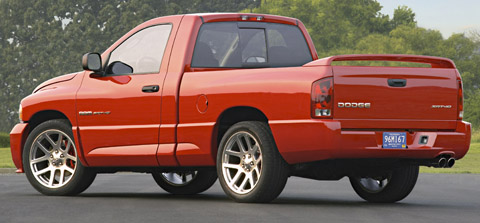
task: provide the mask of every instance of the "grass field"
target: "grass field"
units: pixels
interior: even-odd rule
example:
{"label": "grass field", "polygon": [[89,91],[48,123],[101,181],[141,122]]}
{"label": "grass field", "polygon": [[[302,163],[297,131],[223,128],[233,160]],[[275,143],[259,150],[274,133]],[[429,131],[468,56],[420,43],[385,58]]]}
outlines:
{"label": "grass field", "polygon": [[0,148],[0,168],[14,168],[14,165],[11,156],[10,148]]}
{"label": "grass field", "polygon": [[[466,156],[462,160],[458,160],[453,168],[437,168],[421,167],[421,172],[426,173],[473,173],[480,174],[480,143],[472,143],[469,151]],[[10,148],[0,148],[0,168],[15,168],[11,158]]]}
{"label": "grass field", "polygon": [[472,133],[471,138],[471,142],[474,143],[480,143],[480,130],[476,129],[478,130],[474,130]]}

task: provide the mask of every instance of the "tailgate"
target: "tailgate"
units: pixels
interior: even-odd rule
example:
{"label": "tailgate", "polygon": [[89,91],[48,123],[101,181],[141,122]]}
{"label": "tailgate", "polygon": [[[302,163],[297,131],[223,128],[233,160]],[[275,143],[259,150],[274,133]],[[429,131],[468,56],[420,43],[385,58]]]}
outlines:
{"label": "tailgate", "polygon": [[333,66],[334,82],[334,118],[342,121],[342,128],[401,129],[452,129],[456,128],[457,110],[457,101],[458,93],[456,77],[456,69],[436,68],[383,67],[369,67]]}
{"label": "tailgate", "polygon": [[[319,104],[333,109],[333,119],[341,121],[342,129],[355,130],[381,130],[385,129],[394,130],[452,130],[456,128],[458,118],[463,115],[463,103],[460,77],[452,60],[446,58],[427,56],[391,54],[341,55],[324,58],[305,64],[305,67],[325,66],[332,66],[333,75],[333,105],[329,102],[330,98],[325,96],[328,92],[322,90],[320,96],[325,104]],[[409,67],[379,67],[345,66],[333,66],[332,61],[390,61],[429,64],[431,68]]]}

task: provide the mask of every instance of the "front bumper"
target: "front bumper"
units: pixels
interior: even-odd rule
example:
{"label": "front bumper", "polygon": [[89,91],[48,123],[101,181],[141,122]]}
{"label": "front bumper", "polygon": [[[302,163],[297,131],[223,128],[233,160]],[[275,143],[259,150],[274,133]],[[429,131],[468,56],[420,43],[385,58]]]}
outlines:
{"label": "front bumper", "polygon": [[[290,120],[270,121],[269,123],[277,146],[284,159],[291,164],[332,159],[398,158],[411,159],[433,159],[441,155],[447,155],[460,160],[467,152],[470,145],[471,131],[471,127],[470,123],[458,121],[456,129],[451,131],[421,131],[407,132],[407,149],[386,149],[382,148],[382,137],[383,131],[361,130],[342,130],[340,121],[331,120],[315,120]],[[428,136],[428,144],[422,144],[419,143],[421,136]]]}
{"label": "front bumper", "polygon": [[23,170],[22,155],[23,147],[25,143],[28,131],[28,123],[18,123],[20,124],[15,125],[13,129],[11,130],[10,135],[10,144],[12,159],[17,169],[16,173],[22,173],[25,171]]}

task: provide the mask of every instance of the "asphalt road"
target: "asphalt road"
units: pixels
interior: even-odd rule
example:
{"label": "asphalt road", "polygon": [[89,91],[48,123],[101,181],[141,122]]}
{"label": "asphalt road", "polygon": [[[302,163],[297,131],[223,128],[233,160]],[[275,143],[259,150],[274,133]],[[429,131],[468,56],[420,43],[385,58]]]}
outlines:
{"label": "asphalt road", "polygon": [[446,222],[480,222],[480,175],[421,174],[413,192],[402,202],[394,204],[369,204],[357,197],[346,178],[332,182],[290,178],[284,191],[275,201],[269,204],[244,204],[234,203],[225,196],[218,182],[212,188],[200,195],[192,196],[177,196],[169,195],[158,187],[149,174],[111,174],[107,175],[99,175],[94,183],[87,191],[76,197],[50,197],[41,195],[30,186],[24,175],[0,175],[0,223],[13,222],[116,222],[240,222],[245,223],[268,222],[366,222],[370,223],[381,222],[395,223],[400,222],[416,223],[427,222],[441,223]]}

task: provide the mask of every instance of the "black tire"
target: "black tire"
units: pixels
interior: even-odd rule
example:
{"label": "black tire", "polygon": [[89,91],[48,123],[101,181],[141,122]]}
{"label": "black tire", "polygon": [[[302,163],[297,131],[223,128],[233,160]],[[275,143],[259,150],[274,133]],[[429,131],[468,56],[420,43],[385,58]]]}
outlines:
{"label": "black tire", "polygon": [[[407,165],[390,171],[390,173],[383,177],[379,177],[389,181],[384,186],[377,190],[369,190],[365,184],[366,180],[373,180],[373,178],[350,177],[350,182],[354,190],[360,197],[369,202],[376,203],[393,203],[401,200],[408,196],[413,189],[416,183],[418,177],[419,171],[419,165]],[[361,180],[362,179],[364,180],[362,185]]]}
{"label": "black tire", "polygon": [[[278,197],[285,187],[289,174],[289,166],[279,153],[269,127],[266,123],[255,121],[245,121],[232,125],[223,136],[219,146],[217,157],[217,172],[221,186],[226,194],[232,199],[237,202],[262,203],[269,202]],[[240,153],[235,153],[237,149]],[[244,148],[247,146],[246,150],[240,148]],[[227,182],[230,181],[230,187]],[[242,181],[249,181],[245,183]],[[229,168],[230,165],[234,165]]]}
{"label": "black tire", "polygon": [[[59,119],[55,119],[44,122],[34,128],[28,136],[23,151],[23,161],[25,173],[29,182],[36,190],[45,195],[60,196],[67,196],[76,195],[87,189],[92,183],[96,176],[96,172],[89,168],[83,166],[78,156],[78,152],[75,145],[71,126],[67,120]],[[56,145],[49,144],[45,135],[50,134],[55,138],[48,138],[57,141]],[[53,172],[48,171],[43,174],[33,175],[40,172],[44,169],[50,168],[54,168]],[[57,168],[62,168],[62,165],[70,168],[73,173]],[[47,159],[36,163],[31,158],[42,159]],[[52,184],[48,186],[46,181],[52,178],[53,173]],[[47,152],[43,152],[44,150],[38,146],[37,142],[40,143]],[[63,159],[56,156],[61,156],[65,159]],[[43,167],[41,171],[37,169]],[[63,177],[61,177],[61,172],[63,172]],[[56,181],[58,185],[54,185]]]}
{"label": "black tire", "polygon": [[[190,195],[197,194],[203,192],[211,187],[215,182],[217,178],[217,174],[214,169],[210,170],[205,169],[205,170],[192,171],[162,172],[158,172],[152,173],[153,178],[160,187],[166,191],[172,194],[179,195]],[[185,177],[182,182],[175,182],[171,179],[169,179],[169,176],[173,176]],[[190,179],[185,178],[190,174],[191,178]]]}

